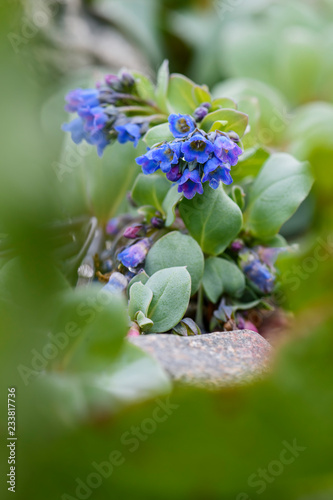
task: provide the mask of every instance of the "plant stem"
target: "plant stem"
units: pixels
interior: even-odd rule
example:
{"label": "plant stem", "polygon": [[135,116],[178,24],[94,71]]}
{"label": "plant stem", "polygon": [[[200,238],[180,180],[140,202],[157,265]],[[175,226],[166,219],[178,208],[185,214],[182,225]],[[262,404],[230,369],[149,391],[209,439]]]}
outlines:
{"label": "plant stem", "polygon": [[195,320],[200,329],[202,330],[204,325],[203,322],[203,288],[201,284],[198,291],[197,303],[197,307]]}

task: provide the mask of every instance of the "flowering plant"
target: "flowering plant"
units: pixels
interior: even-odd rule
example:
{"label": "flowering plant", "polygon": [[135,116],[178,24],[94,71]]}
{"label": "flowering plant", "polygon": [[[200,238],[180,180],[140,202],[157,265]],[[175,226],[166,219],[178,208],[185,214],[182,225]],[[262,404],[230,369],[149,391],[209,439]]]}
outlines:
{"label": "flowering plant", "polygon": [[144,141],[147,151],[137,155],[136,162],[142,169],[132,188],[130,202],[138,209],[111,219],[105,227],[106,243],[104,251],[99,255],[96,278],[105,283],[105,289],[111,293],[121,293],[128,297],[128,312],[131,323],[130,336],[145,333],[172,333],[180,335],[195,335],[217,329],[247,328],[259,330],[263,311],[277,307],[275,259],[289,245],[278,232],[285,221],[290,218],[311,189],[312,177],[307,163],[298,161],[286,153],[272,153],[253,142],[248,116],[237,110],[236,102],[226,97],[212,97],[207,87],[198,85],[179,74],[168,75],[168,63],[164,62],[158,73],[156,86],[144,75],[134,72],[123,71],[118,75],[109,75],[94,89],[77,89],[68,93],[66,109],[78,115],[62,127],[70,133],[75,144],[84,141],[96,146],[99,157],[115,141],[121,143],[132,142],[135,147]]}

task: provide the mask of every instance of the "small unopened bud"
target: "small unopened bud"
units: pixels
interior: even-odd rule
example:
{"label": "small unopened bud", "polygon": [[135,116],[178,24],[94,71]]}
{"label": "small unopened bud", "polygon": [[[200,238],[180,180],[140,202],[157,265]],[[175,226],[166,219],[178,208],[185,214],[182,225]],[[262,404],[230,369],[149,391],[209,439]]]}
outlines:
{"label": "small unopened bud", "polygon": [[123,85],[127,88],[131,88],[135,84],[135,80],[133,76],[127,71],[122,71],[121,76],[121,81]]}
{"label": "small unopened bud", "polygon": [[164,227],[164,223],[163,219],[156,217],[152,217],[151,220],[151,225],[155,228],[159,228],[157,229]]}
{"label": "small unopened bud", "polygon": [[238,239],[234,241],[233,241],[230,247],[233,252],[239,252],[244,246],[244,244],[242,240]]}
{"label": "small unopened bud", "polygon": [[117,75],[109,74],[105,76],[105,83],[113,89],[117,91],[121,91],[122,89],[122,82],[120,78]]}
{"label": "small unopened bud", "polygon": [[138,237],[144,235],[142,234],[143,232],[144,226],[141,224],[135,224],[137,225],[133,225],[126,228],[123,234],[124,237],[130,239],[134,239]]}
{"label": "small unopened bud", "polygon": [[196,108],[193,114],[194,119],[198,122],[202,121],[204,117],[208,114],[208,110],[206,107],[202,106],[201,106],[197,108]]}

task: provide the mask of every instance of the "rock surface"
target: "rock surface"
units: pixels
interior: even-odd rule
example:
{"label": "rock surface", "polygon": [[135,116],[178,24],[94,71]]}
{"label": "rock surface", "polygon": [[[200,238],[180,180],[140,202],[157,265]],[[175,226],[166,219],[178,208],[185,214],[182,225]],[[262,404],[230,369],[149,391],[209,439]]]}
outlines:
{"label": "rock surface", "polygon": [[183,337],[175,335],[159,334],[142,335],[138,337],[133,337],[128,340],[157,359],[175,382],[187,385],[211,388],[217,388],[239,384],[250,381],[263,375],[268,369],[269,361],[272,350],[270,344],[258,334],[249,330],[239,330],[228,332],[219,332],[197,336]]}

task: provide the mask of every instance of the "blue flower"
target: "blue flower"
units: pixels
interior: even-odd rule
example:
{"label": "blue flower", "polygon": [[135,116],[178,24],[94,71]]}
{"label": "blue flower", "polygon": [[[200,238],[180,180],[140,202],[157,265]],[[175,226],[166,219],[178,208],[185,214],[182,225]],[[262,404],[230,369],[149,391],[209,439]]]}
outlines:
{"label": "blue flower", "polygon": [[253,250],[247,249],[249,248],[245,248],[239,252],[240,260],[240,265],[244,273],[249,280],[262,292],[266,294],[272,292],[274,288],[275,280],[275,276],[272,271],[266,264],[261,261],[257,253]]}
{"label": "blue flower", "polygon": [[68,93],[65,98],[67,104],[64,109],[69,112],[77,112],[80,108],[85,107],[94,107],[99,106],[100,103],[98,98],[99,92],[97,89],[83,89],[80,88],[73,90]]}
{"label": "blue flower", "polygon": [[89,132],[94,133],[103,129],[108,121],[108,117],[104,111],[103,107],[97,106],[91,108],[85,107],[78,110],[79,115],[84,121],[85,130]]}
{"label": "blue flower", "polygon": [[189,162],[196,161],[200,163],[204,163],[208,160],[210,155],[214,150],[213,144],[202,135],[197,133],[188,140],[183,143],[181,149],[184,155],[185,160]]}
{"label": "blue flower", "polygon": [[268,269],[266,265],[262,264],[259,259],[256,259],[251,262],[243,267],[244,274],[246,275],[248,279],[254,283],[263,293],[269,293],[273,291],[274,286],[275,278]]}
{"label": "blue flower", "polygon": [[196,193],[203,194],[203,188],[198,170],[190,171],[187,167],[178,182],[179,186],[178,187],[178,191],[179,193],[183,192],[185,197],[188,199],[192,199]]}
{"label": "blue flower", "polygon": [[151,241],[147,238],[145,238],[126,248],[118,254],[117,258],[125,267],[130,268],[134,268],[143,263],[149,250],[151,246]]}
{"label": "blue flower", "polygon": [[119,294],[123,293],[126,289],[129,281],[124,275],[118,272],[114,272],[110,277],[109,281],[108,282],[102,289],[104,291],[115,294]]}
{"label": "blue flower", "polygon": [[104,128],[108,120],[107,116],[102,108],[98,106],[98,107],[89,108],[87,107],[78,109],[79,117],[75,119],[71,122],[62,126],[63,130],[71,133],[72,140],[78,145],[82,140],[86,140],[90,144],[95,145],[99,156],[102,156],[104,149],[109,143]]}
{"label": "blue flower", "polygon": [[118,142],[122,144],[127,142],[129,141],[133,142],[135,147],[137,146],[138,142],[141,137],[141,129],[140,125],[132,123],[125,123],[127,124],[115,126],[115,129],[118,133],[118,137],[117,135]]}
{"label": "blue flower", "polygon": [[176,165],[172,167],[171,168],[166,174],[167,179],[171,181],[172,182],[177,182],[182,176],[181,172],[179,171],[179,167],[180,166]]}
{"label": "blue flower", "polygon": [[171,114],[168,119],[169,123],[169,128],[171,132],[175,138],[184,138],[195,129],[195,124],[193,120],[189,115],[175,114]]}
{"label": "blue flower", "polygon": [[179,159],[180,153],[180,143],[174,143],[170,142],[172,143],[163,144],[155,149],[151,150],[151,157],[159,166],[164,173],[169,172],[172,164],[177,164]]}
{"label": "blue flower", "polygon": [[136,163],[142,167],[142,170],[145,175],[148,175],[153,173],[159,169],[159,164],[152,160],[151,155],[151,150],[145,154],[135,159]]}
{"label": "blue flower", "polygon": [[91,144],[96,146],[98,155],[100,157],[102,157],[105,147],[109,145],[110,141],[107,139],[106,135],[103,130],[100,130],[90,134],[89,141],[86,141]]}
{"label": "blue flower", "polygon": [[79,117],[70,122],[62,125],[62,130],[66,132],[70,132],[71,133],[71,137],[74,143],[77,144],[81,143],[84,138],[87,142],[91,143],[89,139],[89,134],[85,131],[84,126],[84,121]]}
{"label": "blue flower", "polygon": [[242,152],[241,148],[237,144],[227,137],[222,135],[218,135],[215,140],[214,145],[214,151],[216,156],[224,163],[228,163],[232,166],[236,165],[238,161],[238,157]]}
{"label": "blue flower", "polygon": [[204,175],[202,179],[202,183],[208,181],[211,188],[216,189],[219,185],[221,180],[226,185],[232,184],[233,180],[230,174],[230,166],[227,164],[221,164],[220,160],[215,157],[210,158],[204,166]]}

